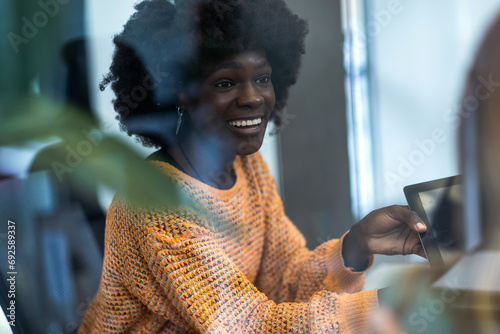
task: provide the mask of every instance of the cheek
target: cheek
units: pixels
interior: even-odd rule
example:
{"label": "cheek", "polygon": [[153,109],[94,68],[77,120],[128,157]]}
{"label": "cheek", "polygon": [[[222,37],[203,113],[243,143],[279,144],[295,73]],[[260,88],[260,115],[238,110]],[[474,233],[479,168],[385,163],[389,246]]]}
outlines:
{"label": "cheek", "polygon": [[204,112],[207,118],[214,119],[219,118],[225,114],[229,108],[231,104],[232,98],[229,94],[210,94],[203,99],[203,104],[205,107]]}
{"label": "cheek", "polygon": [[274,107],[276,103],[276,97],[273,89],[271,89],[265,96],[266,103],[268,107],[272,110]]}
{"label": "cheek", "polygon": [[216,125],[214,124],[220,123],[229,105],[229,102],[219,97],[208,96],[204,99],[201,102],[194,110],[191,116],[196,118],[197,123],[206,125],[211,124]]}

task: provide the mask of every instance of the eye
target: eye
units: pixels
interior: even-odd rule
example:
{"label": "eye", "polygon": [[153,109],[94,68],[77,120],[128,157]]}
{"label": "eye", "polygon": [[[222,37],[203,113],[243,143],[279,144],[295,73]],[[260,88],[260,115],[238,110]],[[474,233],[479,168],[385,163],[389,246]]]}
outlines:
{"label": "eye", "polygon": [[233,83],[229,81],[221,81],[223,82],[219,82],[214,85],[218,88],[231,88],[233,85]]}
{"label": "eye", "polygon": [[269,83],[271,80],[270,76],[266,75],[264,76],[262,76],[258,78],[256,82],[259,84],[262,84]]}

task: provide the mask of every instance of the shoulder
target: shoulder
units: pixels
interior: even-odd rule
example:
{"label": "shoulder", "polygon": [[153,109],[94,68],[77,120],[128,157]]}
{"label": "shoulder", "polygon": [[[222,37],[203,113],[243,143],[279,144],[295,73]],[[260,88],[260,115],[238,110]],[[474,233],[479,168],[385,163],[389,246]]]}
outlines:
{"label": "shoulder", "polygon": [[199,210],[188,205],[166,206],[155,208],[138,206],[121,196],[116,195],[108,211],[107,223],[113,229],[119,229],[122,233],[139,235],[143,234],[151,236],[155,234],[170,235],[182,234],[190,232],[194,234],[207,234],[209,229],[204,215],[200,214]]}

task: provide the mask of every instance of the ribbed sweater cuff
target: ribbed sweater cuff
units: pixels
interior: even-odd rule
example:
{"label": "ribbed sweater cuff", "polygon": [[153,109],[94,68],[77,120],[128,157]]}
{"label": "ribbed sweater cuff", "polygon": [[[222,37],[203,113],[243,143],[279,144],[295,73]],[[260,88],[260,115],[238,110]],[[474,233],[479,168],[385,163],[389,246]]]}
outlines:
{"label": "ribbed sweater cuff", "polygon": [[379,308],[377,290],[364,291],[353,294],[342,294],[338,300],[337,307],[337,314],[339,318],[340,332],[346,334],[350,333],[357,334],[370,333],[373,326],[373,321]]}
{"label": "ribbed sweater cuff", "polygon": [[345,266],[344,260],[342,254],[342,247],[344,239],[348,232],[346,232],[341,238],[333,243],[331,251],[325,256],[325,263],[328,273],[324,281],[325,286],[332,291],[344,290],[344,288],[348,288],[346,292],[353,292],[361,290],[362,286],[364,283],[364,273],[372,266],[374,257],[370,256],[368,265],[366,269],[362,271],[356,271],[352,268]]}

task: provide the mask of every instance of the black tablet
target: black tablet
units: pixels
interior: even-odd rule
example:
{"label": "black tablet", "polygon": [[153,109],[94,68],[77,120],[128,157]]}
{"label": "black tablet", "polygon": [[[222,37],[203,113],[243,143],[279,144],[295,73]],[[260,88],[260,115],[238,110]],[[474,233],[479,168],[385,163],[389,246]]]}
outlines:
{"label": "black tablet", "polygon": [[465,242],[463,218],[462,181],[462,177],[460,175],[426,182],[407,186],[403,189],[410,209],[418,213],[419,216],[427,226],[427,231],[419,235],[428,260],[431,266],[437,266],[450,265],[465,251]]}

